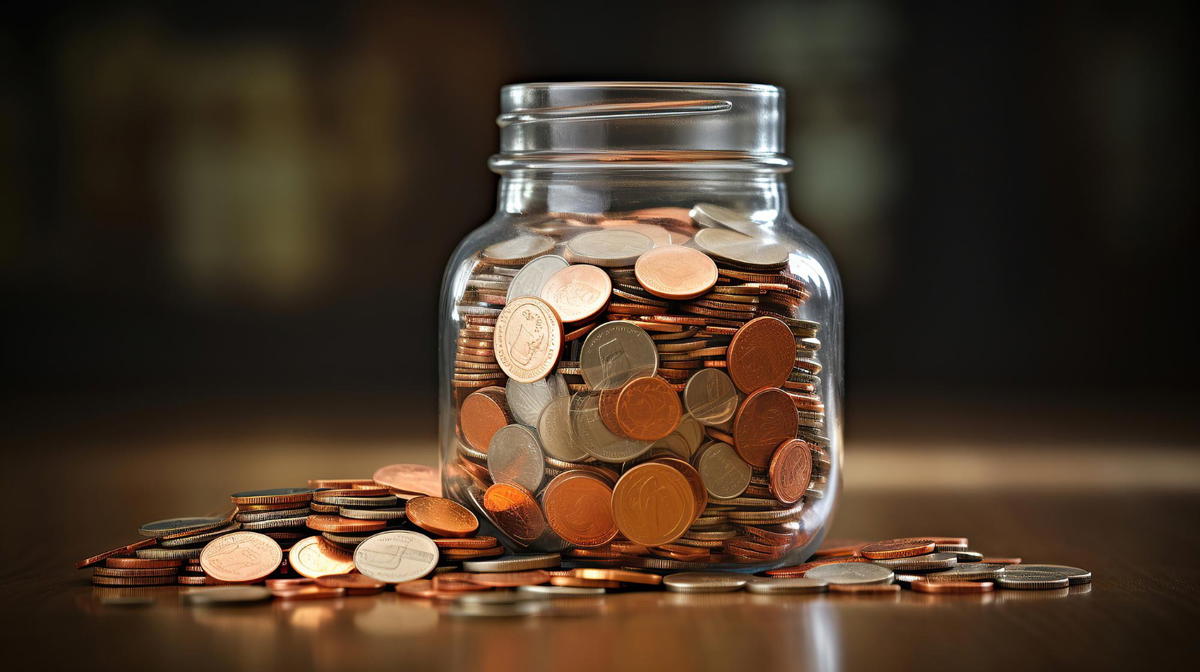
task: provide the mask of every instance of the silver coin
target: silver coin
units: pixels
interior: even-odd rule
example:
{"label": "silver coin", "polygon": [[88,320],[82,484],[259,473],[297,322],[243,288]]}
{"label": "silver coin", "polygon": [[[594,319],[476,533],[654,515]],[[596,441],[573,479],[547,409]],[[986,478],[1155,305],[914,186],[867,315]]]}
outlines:
{"label": "silver coin", "polygon": [[768,578],[756,577],[746,585],[746,590],[751,593],[764,594],[792,594],[826,592],[829,581],[807,577],[779,578]]}
{"label": "silver coin", "polygon": [[511,555],[493,559],[464,561],[462,565],[463,570],[469,572],[503,572],[553,568],[561,566],[561,556],[555,552],[547,554],[533,554]]}
{"label": "silver coin", "polygon": [[681,419],[680,423],[675,432],[681,435],[688,443],[690,454],[694,455],[696,451],[704,441],[706,437],[703,426],[689,414],[685,413]]}
{"label": "silver coin", "polygon": [[180,538],[165,540],[159,542],[159,546],[165,549],[190,546],[196,544],[205,543],[217,538],[241,529],[243,525],[242,523],[234,522],[229,525],[220,529]]}
{"label": "silver coin", "polygon": [[251,511],[241,512],[236,515],[235,520],[242,523],[247,523],[306,515],[311,511],[307,505],[301,508],[271,511]]}
{"label": "silver coin", "polygon": [[248,603],[266,601],[272,599],[272,592],[264,586],[215,586],[184,591],[180,593],[180,601],[184,604],[195,606]]}
{"label": "silver coin", "polygon": [[731,230],[711,228],[699,230],[693,239],[693,244],[702,251],[719,259],[750,267],[777,267],[786,264],[789,250],[784,245],[776,243],[767,243]]}
{"label": "silver coin", "polygon": [[697,372],[688,379],[684,391],[684,404],[689,414],[699,422],[705,425],[714,426],[727,422],[732,418],[737,408],[739,400],[737,390],[729,376],[719,369],[707,368]]}
{"label": "silver coin", "polygon": [[895,577],[891,569],[873,563],[851,562],[821,565],[808,570],[805,574],[807,578],[817,579],[833,584],[866,584],[891,583]]}
{"label": "silver coin", "polygon": [[280,529],[295,527],[304,527],[307,521],[307,515],[245,523],[241,526],[241,530],[254,531]]}
{"label": "silver coin", "polygon": [[565,259],[556,255],[545,255],[532,260],[523,267],[511,281],[507,289],[506,297],[508,301],[523,297],[539,297],[542,288],[551,275],[570,265]]}
{"label": "silver coin", "polygon": [[564,378],[560,374],[553,373],[547,377],[527,384],[510,378],[506,384],[506,398],[510,411],[517,422],[534,427],[546,405],[556,398],[569,396],[570,393]]}
{"label": "silver coin", "polygon": [[715,228],[722,227],[731,229],[748,236],[756,236],[760,234],[759,224],[736,211],[725,207],[706,203],[696,204],[688,213],[698,225],[705,228]]}
{"label": "silver coin", "polygon": [[528,585],[521,586],[516,590],[521,593],[528,593],[550,597],[579,597],[601,595],[605,594],[606,590],[602,588],[544,585]]}
{"label": "silver coin", "polygon": [[146,559],[198,559],[203,551],[203,547],[195,547],[191,548],[146,548],[135,550],[136,557]]}
{"label": "silver coin", "polygon": [[1002,575],[1006,570],[1006,565],[995,563],[972,562],[957,565],[945,570],[928,573],[922,577],[926,580],[935,581],[986,580],[993,580]]}
{"label": "silver coin", "polygon": [[1006,589],[1029,590],[1046,590],[1064,588],[1069,587],[1069,578],[1060,574],[1052,572],[1007,569],[995,579],[997,586]]}
{"label": "silver coin", "polygon": [[[966,550],[956,550],[954,551],[947,551],[949,554],[954,555],[959,563],[964,563],[978,562],[982,561],[984,557],[982,553]],[[937,546],[935,546],[935,552],[941,552]]]}
{"label": "silver coin", "polygon": [[622,321],[613,321],[600,325],[587,334],[580,351],[580,366],[583,379],[593,390],[616,389],[635,378],[655,375],[658,367],[658,357],[654,342],[647,333],[638,326]]}
{"label": "silver coin", "polygon": [[1075,567],[1061,565],[1045,564],[1026,564],[1022,563],[1007,566],[1006,572],[1019,571],[1027,571],[1046,572],[1056,574],[1068,578],[1071,585],[1076,585],[1090,583],[1092,580],[1092,573],[1087,570]]}
{"label": "silver coin", "polygon": [[748,579],[745,575],[728,572],[683,572],[664,577],[663,584],[668,591],[691,593],[712,593],[737,591],[747,584]]}
{"label": "silver coin", "polygon": [[609,430],[602,420],[599,413],[599,394],[594,392],[579,392],[571,397],[570,414],[572,436],[580,448],[596,459],[611,463],[622,463],[645,454],[650,448],[653,442],[636,440],[618,436]]}
{"label": "silver coin", "polygon": [[510,424],[496,431],[489,443],[487,462],[494,483],[506,483],[518,485],[531,492],[536,492],[540,486],[545,472],[544,458],[540,444],[534,431],[528,427],[518,424]]}
{"label": "silver coin", "polygon": [[138,531],[139,535],[146,537],[157,537],[163,535],[203,529],[226,522],[226,518],[216,517],[186,517],[155,521],[143,524]]}
{"label": "silver coin", "polygon": [[353,496],[332,496],[316,500],[319,503],[337,506],[346,506],[364,508],[382,508],[395,506],[399,503],[399,499],[394,495],[361,497]]}
{"label": "silver coin", "polygon": [[423,578],[436,567],[440,555],[437,546],[430,538],[418,533],[409,531],[385,531],[371,536],[360,543],[355,549],[353,557],[356,569],[361,573],[379,581],[398,583]]}
{"label": "silver coin", "polygon": [[632,266],[639,256],[654,247],[653,241],[647,236],[632,230],[609,229],[581,234],[569,240],[565,246],[571,261],[587,263],[607,267]]}
{"label": "silver coin", "polygon": [[546,405],[538,419],[537,426],[539,436],[544,453],[549,457],[568,462],[574,462],[586,459],[590,456],[573,437],[571,426],[571,396],[554,398]]}
{"label": "silver coin", "polygon": [[902,558],[882,559],[871,560],[876,564],[886,567],[895,571],[915,571],[947,569],[957,565],[957,557],[951,553],[935,553],[921,555]]}
{"label": "silver coin", "polygon": [[406,516],[406,510],[403,508],[360,509],[348,507],[338,507],[338,513],[343,517],[362,520],[403,520]]}
{"label": "silver coin", "polygon": [[654,442],[651,446],[649,453],[655,455],[673,456],[685,460],[690,460],[692,456],[692,449],[687,438],[677,430],[667,436]]}
{"label": "silver coin", "polygon": [[496,243],[485,248],[482,252],[482,257],[489,261],[500,263],[523,263],[528,260],[549,253],[554,247],[555,243],[552,238],[540,235],[522,235],[514,238]]}
{"label": "silver coin", "polygon": [[708,493],[711,497],[721,500],[732,499],[742,495],[750,483],[753,468],[741,458],[730,445],[719,442],[714,442],[707,446],[699,457],[696,465]]}

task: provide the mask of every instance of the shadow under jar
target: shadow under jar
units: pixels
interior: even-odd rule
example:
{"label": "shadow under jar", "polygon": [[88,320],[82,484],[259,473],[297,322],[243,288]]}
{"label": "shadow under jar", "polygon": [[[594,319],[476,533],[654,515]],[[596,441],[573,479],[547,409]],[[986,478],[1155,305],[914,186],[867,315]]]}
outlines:
{"label": "shadow under jar", "polygon": [[841,452],[842,295],[834,263],[823,244],[789,215],[784,178],[792,164],[783,154],[783,92],[776,87],[750,84],[599,82],[512,85],[502,89],[501,150],[489,163],[501,176],[497,214],[463,240],[449,262],[443,286],[440,332],[440,453],[445,493],[480,514],[511,551],[562,551],[567,562],[663,569],[720,568],[754,570],[806,559],[823,539],[840,489]]}

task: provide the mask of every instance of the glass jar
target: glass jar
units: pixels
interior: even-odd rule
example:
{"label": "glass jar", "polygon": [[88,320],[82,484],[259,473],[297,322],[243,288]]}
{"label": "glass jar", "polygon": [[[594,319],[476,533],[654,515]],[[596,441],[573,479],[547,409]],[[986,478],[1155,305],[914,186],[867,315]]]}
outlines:
{"label": "glass jar", "polygon": [[568,562],[668,570],[715,567],[754,570],[805,559],[820,545],[840,489],[842,295],[835,265],[823,244],[789,215],[784,178],[792,164],[783,154],[783,92],[776,87],[750,84],[601,82],[523,84],[504,87],[501,96],[501,150],[489,163],[501,175],[497,214],[465,238],[449,261],[443,287],[440,327],[440,451],[444,492],[477,513],[485,527],[514,552],[561,551]]}

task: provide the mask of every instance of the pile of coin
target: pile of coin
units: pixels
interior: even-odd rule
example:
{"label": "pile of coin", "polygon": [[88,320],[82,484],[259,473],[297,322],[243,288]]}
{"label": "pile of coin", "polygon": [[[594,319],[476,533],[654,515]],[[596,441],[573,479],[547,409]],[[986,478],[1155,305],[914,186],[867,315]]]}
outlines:
{"label": "pile of coin", "polygon": [[819,323],[804,317],[810,293],[806,280],[789,270],[789,247],[762,239],[760,227],[736,212],[708,203],[690,208],[651,208],[608,218],[561,214],[529,225],[521,234],[482,249],[453,308],[457,331],[450,384],[457,404],[456,445],[450,448],[449,494],[485,517],[514,545],[564,552],[600,564],[640,563],[649,568],[680,569],[722,563],[772,563],[812,539],[828,511],[812,505],[826,493],[833,467],[822,396]]}

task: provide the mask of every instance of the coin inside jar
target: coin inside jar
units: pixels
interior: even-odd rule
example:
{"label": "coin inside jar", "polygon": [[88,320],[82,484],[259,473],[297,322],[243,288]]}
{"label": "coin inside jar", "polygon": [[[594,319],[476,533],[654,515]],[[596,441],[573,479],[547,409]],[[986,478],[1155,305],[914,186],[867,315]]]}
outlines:
{"label": "coin inside jar", "polygon": [[496,361],[507,376],[521,382],[531,382],[545,377],[554,369],[561,351],[563,334],[561,322],[551,307],[538,298],[524,297],[507,304],[498,317],[494,339]]}
{"label": "coin inside jar", "polygon": [[569,396],[569,391],[563,376],[556,374],[552,374],[546,378],[531,382],[525,383],[511,379],[506,383],[506,399],[510,412],[517,422],[531,426],[536,425],[537,421],[546,405],[555,398]]}
{"label": "coin inside jar", "polygon": [[752,319],[740,328],[730,342],[727,353],[729,375],[738,389],[745,393],[750,393],[762,388],[779,387],[787,380],[792,371],[796,357],[796,346],[794,337],[789,327],[780,320],[773,317],[766,316]]}
{"label": "coin inside jar", "polygon": [[622,434],[633,439],[654,441],[667,436],[676,428],[682,415],[682,410],[678,395],[665,380],[656,376],[647,376],[630,381],[622,387],[616,397],[615,410],[616,420]]}
{"label": "coin inside jar", "polygon": [[546,455],[559,460],[570,462],[583,460],[589,457],[572,435],[570,410],[571,406],[571,396],[555,398],[547,404],[537,421],[537,427],[543,450]]}
{"label": "coin inside jar", "polygon": [[481,257],[495,263],[503,263],[514,264],[523,263],[551,251],[555,244],[553,239],[547,236],[539,235],[522,235],[514,238],[496,243],[485,248],[481,253]]}
{"label": "coin inside jar", "polygon": [[600,394],[592,392],[579,392],[572,396],[570,407],[571,428],[573,440],[592,457],[605,462],[620,463],[633,459],[645,453],[651,446],[652,442],[620,436],[609,430],[601,416],[600,407]]}
{"label": "coin inside jar", "polygon": [[715,228],[701,229],[693,238],[693,243],[702,251],[714,257],[750,268],[777,267],[787,263],[788,251],[786,246],[775,243],[767,243],[731,230]]}
{"label": "coin inside jar", "polygon": [[569,263],[560,256],[552,255],[545,255],[534,259],[525,265],[512,280],[508,286],[505,297],[509,301],[524,297],[538,297],[549,278],[559,271],[567,267]]}
{"label": "coin inside jar", "polygon": [[580,351],[580,367],[584,381],[595,390],[619,388],[634,378],[654,375],[657,371],[658,357],[654,342],[645,331],[637,326],[621,321],[615,321],[600,325],[587,335]]}
{"label": "coin inside jar", "polygon": [[411,499],[406,504],[406,514],[409,521],[422,529],[441,536],[454,537],[469,537],[478,530],[478,520],[473,513],[457,502],[440,497],[423,496]]}
{"label": "coin inside jar", "polygon": [[544,459],[541,447],[535,433],[525,426],[514,424],[505,427],[496,432],[489,445],[487,460],[489,472],[494,483],[515,483],[532,492],[540,487],[545,472]]}
{"label": "coin inside jar", "polygon": [[543,498],[543,506],[547,521],[553,531],[569,543],[583,547],[598,547],[610,542],[618,533],[611,511],[612,488],[600,478],[587,472],[571,470],[558,475],[547,485]]}
{"label": "coin inside jar", "polygon": [[800,439],[793,439],[781,443],[772,456],[768,468],[770,493],[779,501],[789,504],[799,501],[809,486],[812,470],[812,445]]}
{"label": "coin inside jar", "polygon": [[777,446],[784,441],[795,437],[799,424],[796,410],[788,394],[777,388],[766,388],[754,392],[743,401],[735,417],[733,430],[734,446],[740,457],[753,466],[766,469]]}
{"label": "coin inside jar", "polygon": [[477,451],[486,452],[492,437],[498,430],[511,422],[506,401],[506,391],[501,387],[489,386],[476,391],[467,396],[460,408],[459,421],[464,439]]}
{"label": "coin inside jar", "polygon": [[536,540],[546,530],[546,521],[539,506],[528,491],[515,484],[498,483],[491,486],[483,493],[483,505],[499,528],[513,538],[527,543]]}
{"label": "coin inside jar", "polygon": [[676,245],[669,245],[650,250],[639,257],[635,265],[635,274],[640,285],[653,295],[672,300],[685,300],[694,298],[706,293],[715,285],[718,277],[717,267],[710,257],[700,251]]}
{"label": "coin inside jar", "polygon": [[608,302],[612,291],[612,282],[607,273],[595,266],[584,264],[575,264],[559,270],[546,281],[539,295],[545,301],[556,311],[563,322],[571,323],[583,321],[599,313]]}
{"label": "coin inside jar", "polygon": [[638,257],[653,247],[653,241],[644,234],[630,230],[615,229],[589,232],[577,236],[567,241],[567,254],[570,261],[606,267],[621,267],[633,265]]}
{"label": "coin inside jar", "polygon": [[716,499],[730,499],[741,496],[750,484],[752,473],[752,467],[741,459],[732,447],[722,442],[713,442],[702,449],[696,464],[708,494]]}
{"label": "coin inside jar", "polygon": [[715,426],[730,421],[737,409],[739,399],[737,390],[728,375],[718,369],[709,368],[698,371],[689,378],[684,391],[684,402],[690,415],[702,424]]}
{"label": "coin inside jar", "polygon": [[725,207],[707,203],[698,203],[689,212],[690,217],[700,226],[706,228],[717,228],[722,227],[731,229],[745,235],[754,237],[759,235],[758,224],[736,211]]}
{"label": "coin inside jar", "polygon": [[612,503],[614,519],[619,530],[631,541],[649,546],[657,546],[675,541],[684,533],[694,520],[695,504],[691,485],[683,474],[668,465],[651,462],[635,466],[623,475],[614,489]]}

